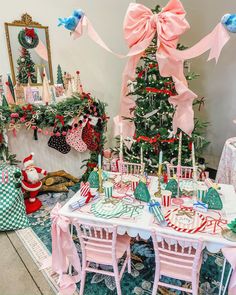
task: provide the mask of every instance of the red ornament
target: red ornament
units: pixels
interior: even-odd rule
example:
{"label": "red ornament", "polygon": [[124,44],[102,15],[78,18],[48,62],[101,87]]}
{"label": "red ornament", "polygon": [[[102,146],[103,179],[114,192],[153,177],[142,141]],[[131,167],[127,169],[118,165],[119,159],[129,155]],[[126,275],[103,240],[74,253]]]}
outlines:
{"label": "red ornament", "polygon": [[63,131],[62,134],[64,136],[66,136],[67,132],[65,131]]}
{"label": "red ornament", "polygon": [[37,128],[37,126],[32,126],[31,129],[36,130]]}
{"label": "red ornament", "polygon": [[80,73],[79,69],[78,71],[77,69],[76,74],[79,75]]}
{"label": "red ornament", "polygon": [[56,132],[55,136],[56,135],[58,137],[62,134],[60,132]]}
{"label": "red ornament", "polygon": [[18,118],[19,116],[19,114],[17,113],[11,113],[10,117],[13,118]]}
{"label": "red ornament", "polygon": [[189,150],[192,151],[192,142],[189,142],[188,145]]}
{"label": "red ornament", "polygon": [[21,123],[24,123],[26,121],[25,117],[21,117],[20,120]]}

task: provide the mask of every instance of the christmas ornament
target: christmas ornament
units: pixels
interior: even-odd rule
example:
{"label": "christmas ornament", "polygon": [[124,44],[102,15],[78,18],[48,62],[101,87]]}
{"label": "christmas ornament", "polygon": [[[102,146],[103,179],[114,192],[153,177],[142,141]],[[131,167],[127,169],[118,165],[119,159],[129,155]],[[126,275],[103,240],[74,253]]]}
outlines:
{"label": "christmas ornament", "polygon": [[24,168],[22,171],[23,178],[22,183],[22,191],[25,192],[29,192],[30,196],[30,198],[29,199],[25,199],[25,203],[26,209],[27,214],[37,211],[41,206],[42,204],[40,200],[36,198],[42,185],[42,183],[40,180],[39,174],[41,174],[45,176],[47,173],[46,171],[34,165],[34,161],[33,159],[34,153],[31,153],[30,156],[26,157],[23,161]]}
{"label": "christmas ornament", "polygon": [[150,202],[151,197],[147,187],[145,183],[142,181],[141,180],[135,190],[134,195],[136,199],[144,202]]}
{"label": "christmas ornament", "polygon": [[94,128],[90,125],[89,120],[83,129],[82,134],[82,138],[85,143],[87,146],[89,150],[94,151],[98,150],[100,142],[100,133],[96,132]]}
{"label": "christmas ornament", "polygon": [[208,190],[208,191],[204,197],[203,195],[202,202],[208,204],[208,209],[218,210],[222,210],[223,208],[223,204],[219,194],[215,188],[211,187]]}
{"label": "christmas ornament", "polygon": [[97,169],[98,168],[94,168],[94,170],[89,174],[88,181],[90,185],[91,188],[97,188],[98,190],[99,186],[99,175]]}

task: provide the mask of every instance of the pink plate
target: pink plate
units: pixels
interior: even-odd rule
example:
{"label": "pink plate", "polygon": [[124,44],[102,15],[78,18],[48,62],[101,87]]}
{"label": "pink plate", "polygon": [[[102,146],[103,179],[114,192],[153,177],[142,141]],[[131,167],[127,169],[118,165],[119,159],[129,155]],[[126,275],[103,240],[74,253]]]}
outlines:
{"label": "pink plate", "polygon": [[205,217],[200,213],[195,211],[191,208],[187,208],[183,207],[182,208],[178,208],[174,209],[168,211],[165,217],[166,220],[168,225],[169,226],[176,230],[180,232],[192,233],[196,233],[197,231],[201,230],[205,227],[207,222]]}

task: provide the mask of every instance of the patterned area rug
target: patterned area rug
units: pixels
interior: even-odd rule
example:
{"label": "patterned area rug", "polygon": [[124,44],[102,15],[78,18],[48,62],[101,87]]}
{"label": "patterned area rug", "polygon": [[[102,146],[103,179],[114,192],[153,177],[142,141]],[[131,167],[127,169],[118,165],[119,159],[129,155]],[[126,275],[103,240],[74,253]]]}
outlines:
{"label": "patterned area rug", "polygon": [[[49,256],[51,252],[50,217],[50,213],[52,209],[57,202],[63,204],[75,193],[71,190],[69,193],[45,194],[39,197],[43,204],[42,209],[28,216],[29,217],[31,228],[16,231],[18,235],[36,263],[39,267],[41,261]],[[140,295],[150,295],[152,292],[155,268],[154,254],[152,241],[137,240],[133,239],[131,247],[132,257],[132,270],[131,274],[125,272],[122,280],[121,287],[124,295],[129,295],[133,294]],[[221,253],[213,254],[204,249],[203,258],[203,262],[201,270],[199,292],[200,295],[217,295],[219,288],[223,261],[223,257]],[[86,282],[84,295],[112,295],[116,294],[115,289],[115,282],[113,278],[105,275],[89,273],[86,278]],[[57,282],[57,276],[53,273],[51,269],[46,269],[43,273],[55,291],[58,291]],[[158,291],[157,295],[184,295],[184,292],[167,289],[161,287]],[[174,283],[180,286],[188,286],[185,282],[163,278],[166,283]],[[79,255],[81,255],[81,249],[77,238],[75,235],[74,238]],[[109,270],[107,267],[99,266],[103,269]],[[229,267],[227,266],[226,275]]]}

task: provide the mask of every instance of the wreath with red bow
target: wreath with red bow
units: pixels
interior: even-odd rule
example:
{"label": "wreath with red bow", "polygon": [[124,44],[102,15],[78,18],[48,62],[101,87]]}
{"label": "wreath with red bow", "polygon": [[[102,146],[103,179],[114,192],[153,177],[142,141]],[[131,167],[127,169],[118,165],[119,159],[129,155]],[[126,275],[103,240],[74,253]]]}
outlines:
{"label": "wreath with red bow", "polygon": [[18,35],[18,39],[21,46],[27,49],[31,49],[37,47],[37,46],[39,42],[39,38],[34,29],[32,28],[25,28],[20,31]]}

